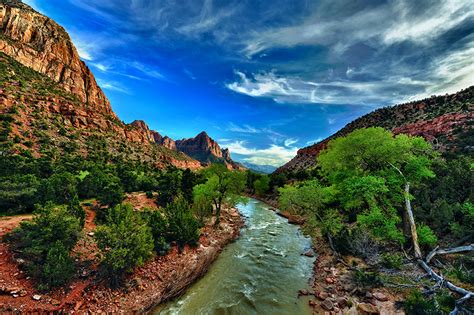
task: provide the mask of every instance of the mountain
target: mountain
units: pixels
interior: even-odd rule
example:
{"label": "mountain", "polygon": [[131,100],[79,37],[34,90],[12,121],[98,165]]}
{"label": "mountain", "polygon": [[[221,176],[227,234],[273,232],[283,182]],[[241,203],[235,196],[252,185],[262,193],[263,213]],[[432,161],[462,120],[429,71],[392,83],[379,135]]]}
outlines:
{"label": "mountain", "polygon": [[[161,168],[171,165],[181,168],[197,169],[203,166],[201,162],[223,162],[230,168],[239,168],[240,165],[232,161],[228,152],[220,149],[219,145],[204,133],[193,139],[178,141],[180,147],[170,138],[150,129],[144,121],[138,119],[130,124],[123,123],[113,111],[109,101],[97,83],[91,71],[81,59],[67,32],[57,23],[17,0],[0,0],[0,101],[2,105],[0,114],[8,116],[8,125],[3,132],[7,149],[17,153],[30,154],[37,157],[47,154],[60,154],[69,150],[77,150],[84,155],[91,153],[97,145],[105,147],[111,158],[116,157],[148,163]],[[199,161],[190,157],[186,153],[199,157]]]}
{"label": "mountain", "polygon": [[269,165],[262,165],[252,164],[254,163],[243,162],[242,164],[247,168],[258,173],[266,174],[270,174],[274,172],[277,168],[275,166]]}
{"label": "mountain", "polygon": [[316,158],[320,151],[326,148],[328,142],[332,139],[346,135],[357,129],[372,127],[382,127],[396,134],[407,134],[415,136],[421,136],[432,143],[435,148],[442,152],[448,152],[468,154],[474,152],[474,85],[457,93],[449,95],[435,96],[418,101],[378,109],[355,120],[333,135],[322,141],[299,150],[294,158],[275,172],[294,172],[314,167],[316,163]]}
{"label": "mountain", "polygon": [[245,169],[242,165],[232,160],[228,149],[222,149],[216,141],[209,137],[207,133],[203,131],[193,138],[178,140],[175,142],[177,150],[178,150],[199,161],[206,164],[213,163],[221,163],[225,164],[227,168],[232,169]]}

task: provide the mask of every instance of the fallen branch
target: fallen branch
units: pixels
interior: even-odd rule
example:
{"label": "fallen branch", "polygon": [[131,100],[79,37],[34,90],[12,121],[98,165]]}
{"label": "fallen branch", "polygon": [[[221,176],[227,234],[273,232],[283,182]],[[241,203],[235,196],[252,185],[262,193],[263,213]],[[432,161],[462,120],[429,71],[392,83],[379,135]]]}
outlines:
{"label": "fallen branch", "polygon": [[[425,261],[419,259],[418,262],[421,267],[430,275],[430,277],[440,285],[445,287],[452,291],[457,293],[463,296],[462,298],[456,301],[456,305],[454,310],[449,315],[456,315],[461,309],[461,305],[468,300],[474,296],[474,292],[469,291],[463,288],[459,287],[448,281],[441,276],[436,273],[433,269],[429,267]],[[427,259],[428,261],[428,256]]]}
{"label": "fallen branch", "polygon": [[443,254],[450,254],[469,251],[474,251],[474,244],[470,244],[472,245],[461,246],[453,248],[443,249],[439,249],[439,245],[432,251],[427,255],[426,260],[425,258],[426,263],[429,263],[432,258],[436,255]]}

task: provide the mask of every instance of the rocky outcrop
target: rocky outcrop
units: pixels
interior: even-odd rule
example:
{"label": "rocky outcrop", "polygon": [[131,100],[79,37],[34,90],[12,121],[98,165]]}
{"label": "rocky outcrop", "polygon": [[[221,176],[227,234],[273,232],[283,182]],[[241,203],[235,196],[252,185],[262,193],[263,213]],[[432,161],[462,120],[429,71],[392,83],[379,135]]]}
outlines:
{"label": "rocky outcrop", "polygon": [[[181,168],[197,169],[202,166],[200,162],[176,151],[174,141],[150,129],[144,121],[137,120],[127,125],[120,121],[112,110],[108,100],[98,85],[92,73],[81,59],[67,32],[55,22],[18,0],[0,0],[0,61],[2,65],[2,81],[0,85],[0,114],[16,112],[10,137],[17,139],[16,152],[26,149],[31,150],[33,155],[37,157],[41,156],[41,148],[48,147],[63,148],[66,143],[83,155],[87,155],[89,150],[94,150],[92,144],[101,142],[110,154],[162,168],[172,165]],[[41,125],[41,133],[35,132],[37,125]]]}
{"label": "rocky outcrop", "polygon": [[36,12],[28,6],[18,1],[1,0],[0,5],[0,19],[1,23],[0,50],[24,65],[46,75],[59,84],[67,91],[77,96],[79,100],[95,110],[105,114],[115,116],[108,100],[97,84],[93,74],[81,59],[69,36],[64,29],[52,20]]}
{"label": "rocky outcrop", "polygon": [[205,131],[203,131],[194,138],[184,139],[176,141],[176,146],[178,150],[203,162],[210,162],[211,158],[223,158],[222,150],[216,141],[209,137]]}
{"label": "rocky outcrop", "polygon": [[325,148],[330,140],[338,137],[344,136],[357,129],[372,127],[382,127],[396,134],[406,134],[414,136],[421,136],[432,143],[434,148],[442,152],[449,152],[468,153],[474,151],[472,140],[474,136],[474,85],[455,94],[433,97],[419,101],[382,108],[361,117],[350,123],[335,134],[320,142],[299,150],[294,158],[275,172],[294,172],[315,167],[318,154]]}
{"label": "rocky outcrop", "polygon": [[216,163],[221,163],[231,170],[244,170],[245,168],[240,164],[232,160],[229,149],[222,149],[216,141],[209,137],[207,133],[203,131],[194,138],[179,140],[175,142],[176,148],[180,151],[200,161],[205,164]]}

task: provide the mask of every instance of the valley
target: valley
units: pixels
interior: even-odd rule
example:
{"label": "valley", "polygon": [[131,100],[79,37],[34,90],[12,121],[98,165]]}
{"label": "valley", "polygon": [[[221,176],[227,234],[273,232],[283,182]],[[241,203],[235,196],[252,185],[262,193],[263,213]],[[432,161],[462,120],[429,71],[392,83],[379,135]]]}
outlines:
{"label": "valley", "polygon": [[[123,2],[0,0],[0,313],[72,313],[233,314],[423,314],[471,314],[474,309],[474,90],[469,58],[469,25],[458,31],[454,26],[461,18],[442,24],[453,28],[448,40],[439,33],[429,35],[439,39],[434,50],[429,40],[417,42],[419,33],[403,39],[388,33],[346,38],[338,28],[353,22],[347,33],[386,11],[422,14],[414,7],[383,5],[374,12],[371,4],[356,13],[321,24],[301,22],[323,13],[320,19],[341,9],[341,3],[302,4],[234,4],[224,7],[212,1],[189,3]],[[461,0],[457,11],[443,7],[447,17],[467,10]],[[288,22],[288,10],[309,15]],[[265,23],[253,31],[251,22]],[[284,8],[284,18],[272,16]],[[359,2],[343,9],[357,10]],[[358,18],[367,10],[372,13],[366,18]],[[191,13],[190,25],[182,24]],[[294,29],[300,21],[305,30]],[[248,14],[234,14],[248,8]]]}

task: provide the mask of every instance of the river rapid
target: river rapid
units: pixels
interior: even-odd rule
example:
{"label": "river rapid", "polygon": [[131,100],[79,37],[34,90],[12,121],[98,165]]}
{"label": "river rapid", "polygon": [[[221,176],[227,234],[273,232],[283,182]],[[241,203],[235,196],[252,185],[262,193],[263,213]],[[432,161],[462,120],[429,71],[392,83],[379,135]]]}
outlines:
{"label": "river rapid", "polygon": [[162,315],[179,314],[189,315],[200,314],[237,314],[241,315],[252,314],[269,314],[273,315],[284,314],[296,315],[301,314],[312,314],[306,298],[297,298],[298,289],[309,289],[309,280],[311,276],[314,259],[301,255],[311,247],[311,240],[303,235],[297,226],[288,224],[286,219],[280,217],[270,210],[268,205],[254,199],[248,198],[247,203],[242,203],[236,206],[240,212],[245,218],[246,226],[242,228],[240,238],[226,247],[204,277],[190,287],[184,295],[157,308],[153,313]]}

